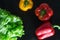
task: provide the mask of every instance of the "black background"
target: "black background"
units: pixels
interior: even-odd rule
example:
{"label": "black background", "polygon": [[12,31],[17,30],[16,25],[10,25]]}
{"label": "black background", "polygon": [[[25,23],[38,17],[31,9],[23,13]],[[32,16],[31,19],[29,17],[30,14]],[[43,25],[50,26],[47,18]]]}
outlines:
{"label": "black background", "polygon": [[[21,11],[18,6],[19,5],[19,1],[21,0],[0,0],[0,8],[5,9],[9,11],[13,14],[17,16],[21,17],[22,21],[23,19],[24,25],[23,23],[24,26],[25,34],[22,38],[18,38],[18,40],[38,40],[35,35],[35,31],[37,27],[43,23],[44,22],[42,22],[36,17],[34,12],[37,7],[42,3],[46,3],[53,9],[54,13],[54,14],[50,20],[49,21],[54,25],[55,24],[60,25],[60,1],[58,0],[33,0],[33,2],[34,4],[32,9],[26,12]],[[59,31],[56,27],[55,29],[55,33],[56,32],[54,36],[44,39],[45,40],[60,40],[60,29]]]}

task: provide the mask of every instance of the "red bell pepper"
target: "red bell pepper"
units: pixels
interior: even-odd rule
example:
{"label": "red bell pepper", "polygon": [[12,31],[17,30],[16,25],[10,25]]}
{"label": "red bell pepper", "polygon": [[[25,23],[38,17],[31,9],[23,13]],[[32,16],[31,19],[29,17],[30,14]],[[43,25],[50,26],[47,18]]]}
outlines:
{"label": "red bell pepper", "polygon": [[55,30],[53,29],[51,24],[49,23],[51,22],[47,22],[41,25],[41,26],[36,29],[35,33],[38,39],[41,40],[42,40],[49,37],[54,35],[55,34]]}
{"label": "red bell pepper", "polygon": [[44,21],[49,20],[53,14],[53,10],[47,5],[49,4],[44,3],[43,2],[40,6],[35,9],[35,13],[39,20]]}

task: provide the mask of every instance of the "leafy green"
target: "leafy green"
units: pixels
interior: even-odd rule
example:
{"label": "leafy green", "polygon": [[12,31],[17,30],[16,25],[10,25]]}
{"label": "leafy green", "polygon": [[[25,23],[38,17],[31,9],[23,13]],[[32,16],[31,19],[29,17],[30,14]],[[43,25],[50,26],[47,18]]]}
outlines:
{"label": "leafy green", "polygon": [[0,40],[17,40],[17,37],[22,37],[23,34],[24,36],[23,23],[20,17],[15,16],[10,13],[10,12],[0,8]]}

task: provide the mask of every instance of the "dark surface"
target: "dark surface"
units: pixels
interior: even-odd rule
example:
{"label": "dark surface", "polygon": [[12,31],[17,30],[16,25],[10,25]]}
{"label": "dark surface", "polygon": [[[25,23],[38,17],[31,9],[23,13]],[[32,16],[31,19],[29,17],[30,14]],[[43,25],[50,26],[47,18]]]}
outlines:
{"label": "dark surface", "polygon": [[[17,16],[20,16],[22,19],[24,23],[25,35],[21,38],[17,40],[37,40],[36,36],[35,35],[35,31],[38,26],[42,24],[42,23],[35,15],[34,10],[42,3],[46,3],[53,9],[54,13],[54,14],[50,20],[50,21],[52,24],[56,24],[60,25],[60,1],[58,0],[33,0],[34,4],[33,8],[30,10],[26,12],[21,11],[18,6],[20,0],[0,0],[0,8],[1,8],[5,9],[9,11],[13,14]],[[55,27],[56,32],[57,33],[53,36],[49,38],[43,40],[60,40],[60,30],[59,30],[56,28]]]}

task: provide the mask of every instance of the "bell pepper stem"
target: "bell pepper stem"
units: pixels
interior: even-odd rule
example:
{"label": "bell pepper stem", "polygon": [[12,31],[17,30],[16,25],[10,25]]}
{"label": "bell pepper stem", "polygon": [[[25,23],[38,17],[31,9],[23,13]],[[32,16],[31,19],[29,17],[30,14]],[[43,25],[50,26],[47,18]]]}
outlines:
{"label": "bell pepper stem", "polygon": [[53,25],[53,28],[58,28],[60,31],[60,26],[58,25]]}
{"label": "bell pepper stem", "polygon": [[40,12],[40,16],[44,16],[46,14],[46,10],[42,9]]}
{"label": "bell pepper stem", "polygon": [[26,7],[29,3],[28,0],[25,0],[24,4]]}

